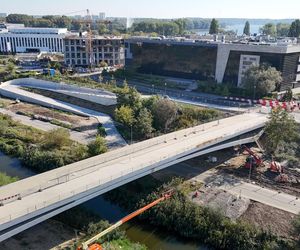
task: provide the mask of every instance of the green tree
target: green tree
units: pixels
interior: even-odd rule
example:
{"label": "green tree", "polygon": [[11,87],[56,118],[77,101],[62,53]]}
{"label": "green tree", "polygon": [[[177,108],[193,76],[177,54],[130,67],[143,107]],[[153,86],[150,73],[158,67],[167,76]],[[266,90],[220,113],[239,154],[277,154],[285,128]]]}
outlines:
{"label": "green tree", "polygon": [[283,23],[279,23],[276,25],[277,35],[277,36],[281,36],[285,37],[289,35],[290,25],[291,24]]}
{"label": "green tree", "polygon": [[300,214],[298,214],[294,220],[292,222],[293,230],[296,236],[298,241],[297,244],[298,242],[298,247],[300,247]]}
{"label": "green tree", "polygon": [[243,32],[244,34],[249,36],[250,34],[250,25],[249,21],[246,21]]}
{"label": "green tree", "polygon": [[116,109],[115,112],[115,120],[120,123],[128,127],[132,126],[133,125],[135,120],[134,116],[134,112],[132,108],[131,107],[122,105],[122,106]]}
{"label": "green tree", "polygon": [[175,103],[172,101],[165,99],[160,98],[157,102],[154,103],[152,112],[154,119],[155,128],[159,130],[163,130],[164,132],[168,131],[173,121],[175,121],[177,114],[178,109]]}
{"label": "green tree", "polygon": [[95,140],[89,143],[88,146],[88,152],[90,156],[94,156],[105,153],[108,149],[107,150],[106,142],[104,138],[98,135],[97,135]]}
{"label": "green tree", "polygon": [[265,129],[266,138],[265,146],[267,153],[272,154],[276,152],[280,151],[280,146],[284,144],[289,144],[297,142],[298,138],[297,124],[292,116],[290,116],[286,110],[278,108],[278,109],[273,110],[271,114],[270,119],[267,123]]}
{"label": "green tree", "polygon": [[266,24],[260,29],[261,33],[265,35],[276,36],[276,26],[272,23],[268,23]]}
{"label": "green tree", "polygon": [[218,22],[214,17],[211,22],[209,30],[209,34],[217,34],[219,30],[219,24]]}
{"label": "green tree", "polygon": [[14,64],[11,62],[9,62],[6,67],[6,71],[13,75],[14,74],[16,69],[15,64]]}
{"label": "green tree", "polygon": [[262,65],[264,66],[253,66],[251,67],[246,71],[244,76],[242,80],[242,86],[250,92],[253,92],[255,96],[264,96],[270,93],[280,86],[280,84],[282,81],[281,73],[274,68],[275,67],[270,67],[266,66]]}
{"label": "green tree", "polygon": [[109,30],[108,30],[106,25],[102,23],[100,25],[99,23],[98,31],[99,35],[101,35],[109,33]]}
{"label": "green tree", "polygon": [[293,22],[292,23],[289,30],[289,36],[292,37],[299,37],[300,33],[300,20],[298,19]]}
{"label": "green tree", "polygon": [[154,129],[152,128],[153,118],[151,112],[145,108],[142,108],[139,113],[136,120],[135,130],[141,137],[145,138],[149,138]]}
{"label": "green tree", "polygon": [[137,113],[140,109],[142,106],[142,104],[141,97],[139,93],[136,89],[132,87],[127,87],[129,88],[123,88],[121,92],[117,95],[117,98],[118,106],[129,106],[133,111]]}
{"label": "green tree", "polygon": [[182,34],[180,35],[184,34],[186,27],[186,19],[181,19],[183,18],[179,19],[178,19],[174,21],[178,26],[179,30],[179,34]]}
{"label": "green tree", "polygon": [[293,97],[293,93],[291,89],[292,88],[288,88],[285,93],[282,99],[282,101],[287,101],[288,102],[292,101]]}

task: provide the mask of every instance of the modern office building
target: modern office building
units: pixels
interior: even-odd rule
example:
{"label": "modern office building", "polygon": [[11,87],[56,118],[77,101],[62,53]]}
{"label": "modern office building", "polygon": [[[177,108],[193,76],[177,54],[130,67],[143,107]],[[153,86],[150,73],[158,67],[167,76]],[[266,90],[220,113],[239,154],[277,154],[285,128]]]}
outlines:
{"label": "modern office building", "polygon": [[183,78],[202,80],[214,80],[219,83],[229,83],[237,85],[241,84],[244,73],[251,65],[256,65],[267,64],[274,67],[282,73],[283,81],[291,86],[300,85],[300,44],[295,43],[295,41],[286,43],[264,43],[260,42],[256,43],[227,42],[223,39],[220,41],[215,41],[183,39],[149,38],[133,37],[125,41],[125,46],[126,68],[136,72],[153,74]]}
{"label": "modern office building", "polygon": [[63,53],[64,51],[63,39],[66,35],[68,33],[67,29],[57,28],[36,28],[14,27],[9,27],[9,26],[5,29],[1,29],[0,34],[0,53],[15,53],[38,52],[58,52]]}
{"label": "modern office building", "polygon": [[120,65],[124,65],[125,61],[124,44],[124,40],[120,37],[94,36],[92,38],[92,55],[89,54],[87,49],[88,41],[88,37],[85,35],[76,35],[72,34],[67,36],[64,38],[65,64],[74,67],[82,66],[83,67],[89,66],[91,61],[93,65],[99,65],[100,62],[104,61],[110,66]]}

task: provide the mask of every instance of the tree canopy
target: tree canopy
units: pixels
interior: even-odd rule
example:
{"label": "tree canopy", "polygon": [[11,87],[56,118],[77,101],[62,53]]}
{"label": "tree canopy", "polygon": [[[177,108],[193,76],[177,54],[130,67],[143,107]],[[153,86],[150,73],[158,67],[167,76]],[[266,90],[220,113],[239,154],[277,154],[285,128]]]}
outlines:
{"label": "tree canopy", "polygon": [[243,32],[244,34],[249,36],[250,34],[250,25],[249,21],[246,21]]}
{"label": "tree canopy", "polygon": [[218,22],[214,17],[211,22],[209,30],[209,34],[217,34],[219,30],[219,24]]}
{"label": "tree canopy", "polygon": [[253,91],[255,95],[261,97],[266,95],[270,93],[276,89],[279,88],[280,84],[282,81],[281,73],[278,71],[273,67],[263,65],[261,66],[253,66],[251,67],[246,71],[244,76],[242,80],[242,86],[246,89],[250,91]]}
{"label": "tree canopy", "polygon": [[260,27],[260,32],[265,35],[276,36],[277,33],[275,24],[271,23],[269,23],[265,24],[261,29]]}
{"label": "tree canopy", "polygon": [[292,23],[289,30],[289,36],[292,37],[299,37],[300,33],[300,20],[298,19],[293,22]]}
{"label": "tree canopy", "polygon": [[[275,154],[284,150],[287,150],[291,144],[297,142],[298,138],[298,130],[297,125],[293,117],[288,114],[288,112],[283,109],[278,108],[278,109],[273,110],[271,114],[270,119],[267,123],[265,129],[265,133],[267,138],[265,143],[266,151],[270,154]],[[279,148],[283,146],[285,148]]]}

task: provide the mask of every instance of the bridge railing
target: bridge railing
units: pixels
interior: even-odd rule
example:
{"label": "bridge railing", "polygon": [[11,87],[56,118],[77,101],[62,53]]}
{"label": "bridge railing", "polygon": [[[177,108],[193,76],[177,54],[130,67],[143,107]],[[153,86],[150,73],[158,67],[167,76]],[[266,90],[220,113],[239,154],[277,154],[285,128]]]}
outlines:
{"label": "bridge railing", "polygon": [[[99,188],[99,186],[103,186],[100,189],[109,187],[111,185],[115,185],[116,182],[121,182],[125,179],[131,178],[155,168],[159,166],[163,165],[174,160],[174,155],[178,158],[185,155],[188,151],[189,154],[194,152],[200,149],[195,145],[190,145],[192,146],[187,146],[172,152],[172,153],[147,162],[148,163],[139,164],[128,169],[122,170],[115,175],[111,175],[107,177],[99,178],[87,185],[83,185],[76,188],[71,191],[64,192],[60,194],[55,196],[49,200],[35,204],[35,205],[27,208],[17,213],[11,213],[10,215],[0,218],[0,224],[7,223],[17,218],[22,217],[35,212],[41,209],[52,206],[61,201],[72,197],[79,194],[87,191],[94,188]],[[173,139],[171,140],[179,139],[183,137],[188,140],[186,132],[193,133],[191,134],[197,133],[197,129],[203,130],[204,127],[201,125],[194,128],[183,131],[177,132],[166,136],[168,140]],[[201,147],[209,146],[218,142],[225,139],[229,138],[233,134],[228,134],[224,133],[224,134],[215,139],[202,144]],[[68,174],[64,175],[65,179],[61,183],[69,181],[72,177],[73,172]],[[242,129],[236,130],[235,133],[238,134],[245,131],[243,127]],[[92,171],[99,171],[104,166],[99,166]],[[57,184],[61,180],[57,179]],[[43,192],[43,186],[40,191]],[[125,149],[122,153],[127,152]],[[52,187],[56,184],[52,183]],[[175,134],[178,137],[174,137]]]}
{"label": "bridge railing", "polygon": [[87,174],[95,170],[92,170],[99,165],[106,166],[106,164],[111,164],[112,161],[116,160],[121,157],[132,154],[139,151],[173,140],[179,140],[193,135],[210,127],[216,126],[220,123],[217,121],[212,122],[179,131],[171,133],[154,138],[141,142],[119,149],[97,156],[80,161],[63,167],[55,170],[49,171],[55,173],[52,179],[46,181],[34,186],[29,189],[21,191],[19,196],[24,197],[31,194],[51,187],[68,181],[71,174],[76,175],[76,172],[81,172],[81,174]]}
{"label": "bridge railing", "polygon": [[[125,179],[130,178],[136,175],[140,174],[145,171],[150,171],[144,168],[155,167],[155,164],[160,164],[164,161],[167,161],[170,157],[184,153],[185,151],[193,149],[193,147],[187,147],[183,149],[178,150],[171,154],[161,157],[157,160],[153,160],[149,162],[142,164],[137,165],[139,166],[132,167],[126,170],[123,170],[118,173],[114,175],[110,175],[109,177],[102,178],[96,179],[98,180],[92,182],[87,185],[83,185],[74,189],[71,191],[63,192],[46,201],[36,203],[34,206],[30,206],[23,210],[16,213],[12,213],[9,215],[4,217],[0,217],[0,225],[9,222],[13,220],[33,213],[39,210],[48,207],[50,210],[50,206],[54,205],[59,202],[67,199],[79,194],[82,194],[94,188],[99,188],[100,185],[103,189],[115,184],[117,182],[121,182]],[[97,169],[99,170],[102,168],[100,167]]]}

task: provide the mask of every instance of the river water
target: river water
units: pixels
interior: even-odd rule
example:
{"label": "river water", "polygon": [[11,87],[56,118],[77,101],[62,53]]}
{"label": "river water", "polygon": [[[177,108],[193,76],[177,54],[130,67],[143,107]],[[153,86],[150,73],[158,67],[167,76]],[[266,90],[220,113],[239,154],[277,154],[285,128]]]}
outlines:
{"label": "river water", "polygon": [[[177,238],[164,231],[158,229],[154,227],[148,225],[140,224],[134,220],[122,226],[122,229],[126,231],[127,237],[134,242],[138,242],[147,246],[149,250],[199,250],[208,249],[193,242]],[[83,204],[84,207],[98,215],[102,218],[107,220],[112,223],[117,221],[128,214],[118,206],[110,202],[105,200],[101,195]],[[35,173],[23,167],[22,166],[19,160],[9,157],[5,155],[0,152],[0,172],[3,172],[12,177],[17,177],[21,179],[34,175]]]}

